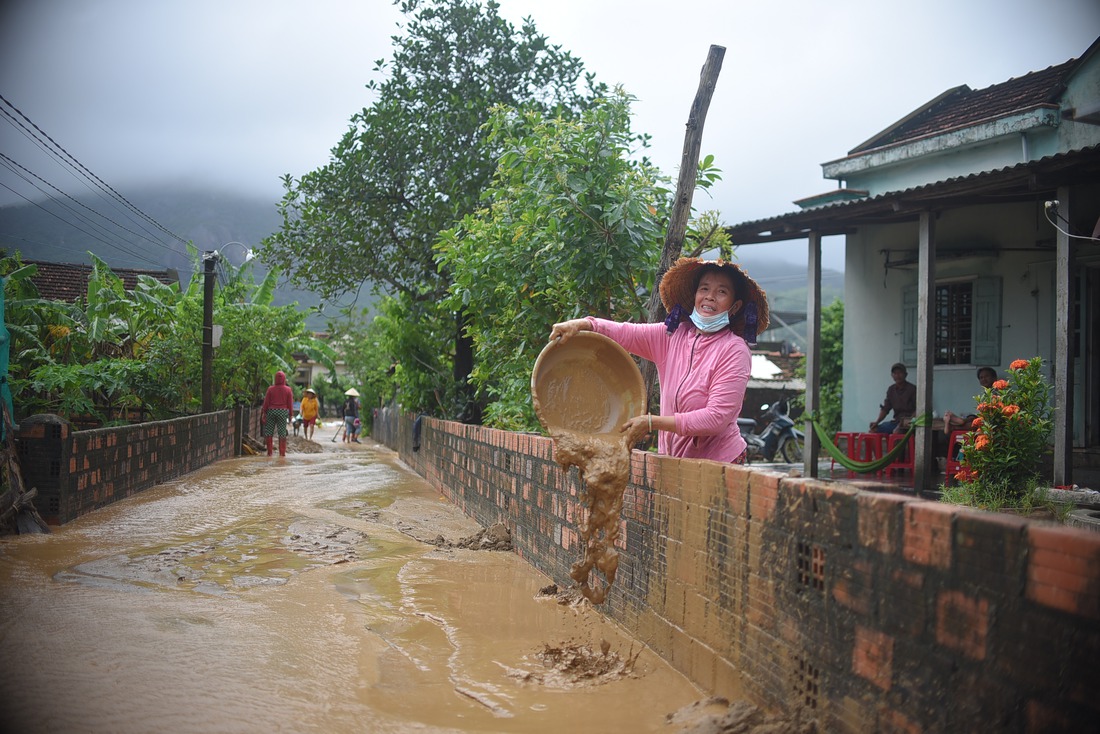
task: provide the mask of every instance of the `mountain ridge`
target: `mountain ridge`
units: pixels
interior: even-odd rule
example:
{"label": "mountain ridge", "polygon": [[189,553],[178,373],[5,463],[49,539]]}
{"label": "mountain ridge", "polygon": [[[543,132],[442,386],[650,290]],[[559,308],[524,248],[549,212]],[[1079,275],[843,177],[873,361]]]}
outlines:
{"label": "mountain ridge", "polygon": [[[233,242],[252,249],[282,226],[276,201],[226,191],[182,185],[167,185],[158,187],[146,187],[126,197],[131,204],[172,234],[167,234],[113,199],[107,208],[98,196],[76,201],[81,207],[104,212],[112,221],[96,223],[88,214],[74,207],[53,202],[0,206],[0,249],[20,251],[25,259],[90,264],[89,249],[114,268],[173,269],[179,271],[184,287],[198,266],[187,254],[186,245],[175,238],[191,241],[199,251],[222,250],[233,264],[242,263],[243,249],[225,247]],[[772,310],[805,311],[805,266],[767,255],[762,246],[739,248],[735,258],[769,294]],[[297,304],[311,313],[306,323],[314,330],[325,328],[324,318],[316,312],[323,306],[338,310],[312,292],[291,287],[283,277],[276,292],[276,305]],[[843,273],[825,268],[822,277],[822,303],[828,303],[843,294]],[[254,265],[258,279],[268,272],[259,262]]]}

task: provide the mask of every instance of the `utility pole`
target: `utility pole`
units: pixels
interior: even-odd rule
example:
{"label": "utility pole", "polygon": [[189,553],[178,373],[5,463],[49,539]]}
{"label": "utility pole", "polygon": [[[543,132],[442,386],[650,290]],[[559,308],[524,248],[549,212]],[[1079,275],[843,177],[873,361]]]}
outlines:
{"label": "utility pole", "polygon": [[203,256],[204,268],[204,291],[203,312],[202,373],[201,377],[202,403],[201,409],[203,413],[213,412],[213,393],[212,374],[213,352],[213,303],[215,280],[215,268],[218,256],[217,251],[206,251]]}

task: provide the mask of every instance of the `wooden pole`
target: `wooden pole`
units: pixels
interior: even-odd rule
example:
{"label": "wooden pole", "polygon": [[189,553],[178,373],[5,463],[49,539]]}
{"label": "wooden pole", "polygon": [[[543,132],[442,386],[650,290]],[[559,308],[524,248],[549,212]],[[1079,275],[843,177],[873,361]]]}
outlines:
{"label": "wooden pole", "polygon": [[[659,295],[659,285],[662,277],[681,254],[688,221],[690,217],[692,200],[696,184],[702,137],[705,120],[724,58],[725,48],[721,46],[711,45],[700,75],[699,87],[689,112],[675,198],[660,262],[648,304],[649,322],[660,322],[667,316]],[[652,363],[646,362],[643,371],[647,396],[652,395],[652,388],[655,377],[655,369]]]}

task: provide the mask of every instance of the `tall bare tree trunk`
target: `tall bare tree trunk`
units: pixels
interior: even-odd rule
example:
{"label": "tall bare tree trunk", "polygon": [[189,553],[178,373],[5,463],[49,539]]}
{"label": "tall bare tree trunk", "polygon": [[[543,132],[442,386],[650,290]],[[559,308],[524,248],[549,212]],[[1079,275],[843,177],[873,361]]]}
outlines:
{"label": "tall bare tree trunk", "polygon": [[[724,58],[725,48],[711,44],[706,62],[702,68],[698,90],[689,112],[675,198],[658,271],[648,305],[650,323],[664,320],[667,314],[660,299],[659,286],[661,279],[674,262],[680,257],[696,184],[703,129],[708,109]],[[643,367],[643,375],[649,404],[653,404],[653,385],[656,375],[655,366],[647,360]]]}

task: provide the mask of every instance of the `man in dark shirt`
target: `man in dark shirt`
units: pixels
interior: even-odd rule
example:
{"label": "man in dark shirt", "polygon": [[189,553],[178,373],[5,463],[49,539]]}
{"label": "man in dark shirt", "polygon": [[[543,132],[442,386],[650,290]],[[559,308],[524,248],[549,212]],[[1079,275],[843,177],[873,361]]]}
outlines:
{"label": "man in dark shirt", "polygon": [[[882,433],[902,432],[902,423],[904,419],[910,419],[915,415],[916,407],[916,386],[907,381],[907,369],[903,363],[895,363],[891,368],[891,373],[894,383],[888,387],[885,399],[880,408],[880,412],[876,420],[870,423],[870,431]],[[894,419],[887,421],[883,420],[892,410]]]}

